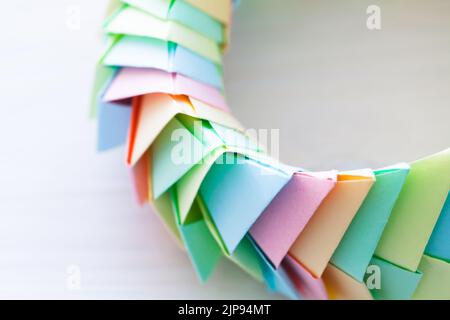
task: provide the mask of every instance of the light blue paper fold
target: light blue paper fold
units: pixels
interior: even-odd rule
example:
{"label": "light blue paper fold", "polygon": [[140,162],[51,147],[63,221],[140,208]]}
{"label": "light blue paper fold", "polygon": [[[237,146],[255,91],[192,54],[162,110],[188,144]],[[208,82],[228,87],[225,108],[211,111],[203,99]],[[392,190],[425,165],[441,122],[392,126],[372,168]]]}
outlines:
{"label": "light blue paper fold", "polygon": [[111,149],[126,143],[127,139],[131,113],[131,107],[109,103],[100,103],[98,109],[98,136],[97,147],[99,151],[103,151]]}
{"label": "light blue paper fold", "polygon": [[153,38],[124,35],[117,40],[107,51],[104,56],[102,61],[105,65],[110,66],[146,68],[153,68],[163,70],[172,73],[177,73],[203,83],[220,89],[223,88],[222,72],[220,67],[207,59],[179,45],[162,40]]}
{"label": "light blue paper fold", "polygon": [[449,262],[450,262],[450,193],[449,193],[436,225],[431,236],[426,248],[425,253],[430,256]]}
{"label": "light blue paper fold", "polygon": [[222,157],[223,164],[215,163],[212,167],[202,184],[200,189],[200,193],[207,208],[221,236],[228,251],[232,253],[265,208],[282,188],[290,179],[289,175],[268,166],[265,166],[255,161],[235,155],[233,163],[230,164],[226,162],[230,157]]}

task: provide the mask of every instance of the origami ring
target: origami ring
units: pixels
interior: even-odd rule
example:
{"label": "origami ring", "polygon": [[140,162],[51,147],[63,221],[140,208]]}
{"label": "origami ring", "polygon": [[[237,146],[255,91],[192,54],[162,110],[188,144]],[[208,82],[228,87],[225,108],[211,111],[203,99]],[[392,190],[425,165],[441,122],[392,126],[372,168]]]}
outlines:
{"label": "origami ring", "polygon": [[295,299],[405,299],[450,298],[450,202],[448,194],[450,187],[450,149],[408,164],[404,163],[376,170],[314,172],[280,163],[266,154],[265,150],[247,134],[230,112],[223,95],[222,54],[227,45],[231,19],[232,3],[228,0],[114,0],[104,26],[108,46],[98,65],[93,104],[99,125],[99,150],[105,150],[126,143],[127,162],[132,168],[138,198],[141,203],[151,203],[175,238],[187,251],[198,276],[203,282],[208,279],[221,257],[230,259],[257,280],[265,282],[269,289]]}

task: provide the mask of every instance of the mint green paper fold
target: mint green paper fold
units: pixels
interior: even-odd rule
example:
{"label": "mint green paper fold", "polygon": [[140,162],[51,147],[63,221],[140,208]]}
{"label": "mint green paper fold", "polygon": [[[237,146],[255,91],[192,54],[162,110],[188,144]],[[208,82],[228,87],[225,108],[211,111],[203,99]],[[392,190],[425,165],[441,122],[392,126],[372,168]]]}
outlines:
{"label": "mint green paper fold", "polygon": [[169,122],[154,142],[152,146],[153,150],[152,155],[152,185],[154,197],[157,198],[165,192],[208,154],[221,145],[221,141],[207,125],[202,121],[191,118],[183,117],[176,117]]}
{"label": "mint green paper fold", "polygon": [[340,243],[331,260],[331,263],[358,281],[362,282],[368,266],[373,255],[379,240],[391,213],[394,204],[397,199],[409,170],[409,165],[403,164],[395,168],[382,169],[374,171],[376,182],[375,182]]}
{"label": "mint green paper fold", "polygon": [[394,207],[393,211],[376,250],[375,255],[411,271],[416,271],[428,241],[442,209],[448,192],[450,188],[450,148],[439,153],[412,163],[410,173],[406,179],[405,184]]}
{"label": "mint green paper fold", "polygon": [[423,272],[423,276],[413,296],[413,299],[418,300],[450,300],[450,263],[424,255],[418,268]]}
{"label": "mint green paper fold", "polygon": [[[178,220],[178,228],[185,247],[187,249],[189,257],[201,282],[206,282],[212,274],[220,260],[222,255],[220,247],[211,233],[204,219],[200,208],[196,202],[194,204],[189,215],[189,223],[182,224]],[[172,193],[172,204],[174,207],[174,211],[177,211],[175,201]]]}
{"label": "mint green paper fold", "polygon": [[143,10],[161,19],[170,19],[178,22],[208,37],[218,43],[223,43],[224,39],[224,28],[222,24],[205,13],[183,1],[165,0],[154,0],[150,1],[146,0],[120,0],[123,2]]}
{"label": "mint green paper fold", "polygon": [[406,270],[374,256],[370,263],[371,266],[379,266],[379,275],[381,280],[379,288],[370,288],[370,281],[369,277],[372,275],[367,274],[364,281],[368,287],[375,300],[407,300],[411,299],[415,291],[422,276],[422,272],[413,272]]}

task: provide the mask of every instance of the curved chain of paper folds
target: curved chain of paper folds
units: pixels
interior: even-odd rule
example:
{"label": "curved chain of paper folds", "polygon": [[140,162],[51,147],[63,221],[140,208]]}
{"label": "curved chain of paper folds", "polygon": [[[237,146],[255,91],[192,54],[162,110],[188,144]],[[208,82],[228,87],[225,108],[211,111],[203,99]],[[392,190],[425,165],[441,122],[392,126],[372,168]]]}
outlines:
{"label": "curved chain of paper folds", "polygon": [[[228,40],[232,6],[229,0],[123,0],[114,2],[104,26],[108,46],[98,66],[94,102],[99,124],[99,150],[105,150],[126,143],[127,162],[132,168],[139,201],[151,203],[175,238],[187,252],[201,281],[207,281],[222,256],[230,259],[257,280],[264,281],[269,289],[295,299],[405,299],[450,298],[450,206],[448,196],[450,185],[450,149],[409,164],[400,164],[377,170],[313,172],[283,165],[265,155],[263,149],[251,140],[229,111],[223,95],[222,55]],[[198,150],[189,155],[189,161],[173,161],[183,141],[190,143],[188,150]]]}

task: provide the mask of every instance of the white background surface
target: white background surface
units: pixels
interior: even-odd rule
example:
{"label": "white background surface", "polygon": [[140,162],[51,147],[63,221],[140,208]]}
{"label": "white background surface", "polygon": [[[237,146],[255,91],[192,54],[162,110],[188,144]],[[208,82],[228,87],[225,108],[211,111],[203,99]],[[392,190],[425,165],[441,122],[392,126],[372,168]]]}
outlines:
{"label": "white background surface", "polygon": [[[100,52],[99,29],[106,2],[82,0],[16,0],[3,3],[0,21],[2,28],[0,87],[1,108],[0,135],[0,298],[257,298],[272,297],[258,284],[229,263],[222,263],[210,282],[204,286],[199,284],[186,256],[176,247],[149,208],[139,208],[135,203],[121,149],[103,154],[95,152],[95,124],[87,119],[89,94],[95,60]],[[369,33],[365,28],[365,1],[328,1],[283,1],[283,7],[276,2],[244,0],[242,7],[236,16],[233,49],[227,62],[227,83],[230,101],[239,118],[248,126],[266,128],[282,128],[281,156],[289,162],[315,169],[388,164],[402,160],[411,160],[447,147],[450,135],[448,127],[450,93],[450,2],[444,1],[396,1],[380,1],[385,8],[383,30],[377,33]],[[73,30],[66,28],[67,10],[72,4],[81,8],[81,29]],[[74,291],[67,288],[67,267],[77,265],[81,271],[81,289]]]}

